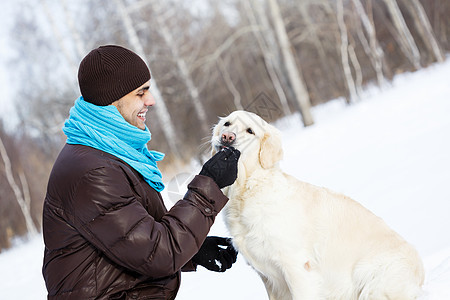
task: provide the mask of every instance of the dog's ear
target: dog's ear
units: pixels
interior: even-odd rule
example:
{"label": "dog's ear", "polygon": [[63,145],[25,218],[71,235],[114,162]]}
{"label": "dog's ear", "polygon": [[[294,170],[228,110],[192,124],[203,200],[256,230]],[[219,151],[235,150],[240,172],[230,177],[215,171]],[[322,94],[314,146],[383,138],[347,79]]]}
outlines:
{"label": "dog's ear", "polygon": [[265,133],[261,141],[259,157],[261,166],[265,169],[268,169],[274,166],[277,162],[281,160],[283,156],[283,152],[282,148],[281,139],[279,132],[274,127],[273,129]]}

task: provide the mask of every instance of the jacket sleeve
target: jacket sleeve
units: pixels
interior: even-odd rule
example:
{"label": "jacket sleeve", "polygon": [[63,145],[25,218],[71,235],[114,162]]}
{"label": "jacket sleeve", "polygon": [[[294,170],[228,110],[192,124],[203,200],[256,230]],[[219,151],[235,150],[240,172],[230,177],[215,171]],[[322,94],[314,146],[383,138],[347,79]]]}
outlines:
{"label": "jacket sleeve", "polygon": [[128,180],[125,175],[120,169],[101,168],[92,171],[85,175],[74,192],[73,207],[73,223],[75,227],[94,247],[98,249],[114,262],[130,270],[151,278],[158,278],[168,276],[177,272],[187,263],[198,250],[206,237],[218,213],[228,200],[210,177],[197,175],[189,185],[185,197],[176,203],[159,222],[155,221],[136,198]]}

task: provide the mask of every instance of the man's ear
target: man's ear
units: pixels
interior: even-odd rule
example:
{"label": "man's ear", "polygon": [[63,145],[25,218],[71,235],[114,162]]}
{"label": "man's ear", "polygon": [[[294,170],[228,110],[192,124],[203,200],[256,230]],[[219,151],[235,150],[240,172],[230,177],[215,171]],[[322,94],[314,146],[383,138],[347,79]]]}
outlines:
{"label": "man's ear", "polygon": [[273,167],[277,162],[281,160],[283,156],[283,152],[282,148],[281,139],[279,132],[274,127],[273,129],[265,133],[261,141],[259,157],[260,162],[261,166],[265,169],[269,169]]}

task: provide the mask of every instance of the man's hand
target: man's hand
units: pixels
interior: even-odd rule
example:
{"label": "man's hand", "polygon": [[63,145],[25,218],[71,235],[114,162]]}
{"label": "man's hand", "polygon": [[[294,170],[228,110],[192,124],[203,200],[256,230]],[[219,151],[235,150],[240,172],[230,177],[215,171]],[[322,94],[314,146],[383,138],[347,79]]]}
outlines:
{"label": "man's hand", "polygon": [[201,265],[209,270],[219,272],[224,272],[228,269],[231,268],[232,264],[236,262],[238,252],[234,248],[231,243],[231,239],[227,238],[211,236],[212,237],[206,237],[206,239],[196,255],[192,259],[193,262],[198,265]]}
{"label": "man's hand", "polygon": [[234,183],[237,177],[237,165],[240,154],[239,150],[230,147],[223,149],[217,153],[203,165],[201,172],[198,174],[211,177],[221,189]]}

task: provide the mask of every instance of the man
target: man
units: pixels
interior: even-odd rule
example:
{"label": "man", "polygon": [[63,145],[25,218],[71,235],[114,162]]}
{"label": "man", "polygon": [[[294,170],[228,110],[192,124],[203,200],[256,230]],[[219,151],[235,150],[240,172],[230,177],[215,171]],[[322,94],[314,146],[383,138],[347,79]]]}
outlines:
{"label": "man", "polygon": [[219,152],[204,165],[200,173],[192,180],[184,197],[167,212],[159,192],[164,188],[157,164],[163,157],[162,153],[148,150],[146,145],[152,136],[145,124],[147,109],[156,103],[150,92],[150,73],[144,61],[132,51],[119,46],[108,45],[92,50],[81,62],[78,74],[79,84],[82,96],[77,99],[63,130],[67,137],[67,142],[56,160],[49,179],[43,214],[43,230],[45,245],[43,273],[50,299],[175,299],[180,283],[180,270],[193,272],[198,264],[215,271],[224,271],[236,261],[237,254],[227,238],[206,237],[218,213],[228,201],[220,189],[233,183],[237,175],[237,163],[240,153],[232,148]]}

